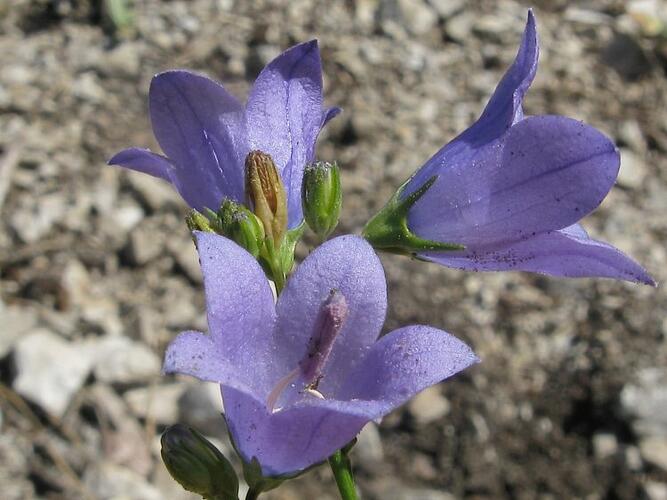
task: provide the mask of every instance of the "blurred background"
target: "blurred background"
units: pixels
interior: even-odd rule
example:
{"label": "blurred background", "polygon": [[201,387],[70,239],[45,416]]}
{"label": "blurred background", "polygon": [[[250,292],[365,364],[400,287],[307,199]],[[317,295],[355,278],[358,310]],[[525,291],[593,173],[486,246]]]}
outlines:
{"label": "blurred background", "polygon": [[[200,270],[183,218],[187,208],[164,182],[105,165],[105,160],[124,146],[156,147],[146,113],[149,79],[158,71],[181,66],[206,72],[242,99],[261,67],[289,45],[317,37],[321,44],[327,104],[345,108],[320,137],[319,158],[341,163],[345,195],[341,232],[357,232],[403,180],[441,146],[474,121],[517,49],[529,5],[535,8],[541,42],[541,66],[524,106],[528,114],[558,113],[583,120],[615,138],[623,158],[618,184],[584,226],[595,236],[611,242],[643,263],[660,283],[667,278],[665,242],[667,231],[667,2],[660,0],[521,1],[499,0],[0,0],[0,496],[5,499],[193,499],[169,478],[159,459],[159,434],[169,423],[182,422],[196,426],[231,456],[216,387],[183,378],[160,377],[161,357],[167,342],[182,329],[206,329]],[[391,302],[386,330],[411,323],[429,323],[454,333],[474,346],[484,363],[422,394],[379,424],[367,426],[352,454],[363,498],[392,500],[515,499],[667,499],[667,294],[665,290],[604,280],[564,280],[518,273],[471,274],[384,255]],[[333,499],[337,496],[328,469],[323,467],[266,495],[267,499]]]}

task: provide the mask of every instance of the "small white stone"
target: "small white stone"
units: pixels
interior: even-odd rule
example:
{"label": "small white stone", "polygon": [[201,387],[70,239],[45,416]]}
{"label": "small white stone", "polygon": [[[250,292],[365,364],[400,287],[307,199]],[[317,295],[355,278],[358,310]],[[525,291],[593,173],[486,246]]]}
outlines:
{"label": "small white stone", "polygon": [[440,392],[439,386],[433,386],[426,389],[413,398],[409,404],[409,408],[410,412],[417,422],[423,425],[436,421],[447,415],[450,410],[450,406],[449,402]]}
{"label": "small white stone", "polygon": [[660,437],[647,437],[649,438],[642,439],[639,446],[641,455],[645,462],[649,463],[667,472],[667,439]]}
{"label": "small white stone", "polygon": [[353,449],[359,463],[368,464],[378,463],[382,462],[384,455],[382,443],[378,427],[375,423],[371,422],[365,426],[357,437],[358,441]]}
{"label": "small white stone", "polygon": [[619,185],[632,189],[640,188],[647,174],[647,168],[642,158],[638,155],[630,150],[625,148],[621,148],[621,163],[619,173],[617,180]]}
{"label": "small white stone", "polygon": [[645,492],[649,500],[667,500],[667,484],[654,481],[649,481],[644,485]]}
{"label": "small white stone", "polygon": [[31,309],[15,306],[6,306],[0,300],[0,325],[2,325],[2,334],[0,334],[0,358],[5,357],[11,350],[14,346],[15,342],[26,332],[35,326],[37,319],[35,312]]}
{"label": "small white stone", "polygon": [[595,456],[601,459],[605,459],[615,455],[618,450],[618,443],[615,435],[607,433],[598,433],[593,436],[593,447]]}
{"label": "small white stone", "polygon": [[145,381],[151,377],[159,374],[160,368],[160,360],[152,350],[143,344],[122,336],[109,336],[92,344],[91,348],[94,354],[95,360],[94,374],[99,381],[110,383],[121,383],[125,384]]}
{"label": "small white stone", "polygon": [[125,392],[123,396],[134,415],[143,419],[153,419],[160,424],[171,424],[179,420],[179,406],[178,401],[188,386],[182,383],[178,383],[148,387],[142,387]]}
{"label": "small white stone", "polygon": [[91,369],[93,361],[84,346],[67,342],[55,334],[45,329],[38,329],[25,336],[17,343],[15,351],[15,361],[18,375],[13,384],[16,391],[40,406],[53,416],[62,417],[73,395],[81,388]]}
{"label": "small white stone", "polygon": [[95,494],[95,498],[102,500],[162,500],[163,496],[156,488],[149,484],[143,476],[127,468],[108,462],[103,463],[89,467],[86,471],[83,481],[87,488]]}

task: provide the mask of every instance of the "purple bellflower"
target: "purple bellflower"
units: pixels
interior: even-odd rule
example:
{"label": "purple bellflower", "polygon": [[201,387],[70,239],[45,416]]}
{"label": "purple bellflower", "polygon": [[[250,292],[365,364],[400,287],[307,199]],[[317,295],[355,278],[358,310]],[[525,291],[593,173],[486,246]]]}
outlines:
{"label": "purple bellflower", "polygon": [[324,125],[339,112],[338,108],[323,109],[321,61],[316,40],[291,47],[272,61],[261,71],[252,88],[245,106],[225,90],[222,85],[202,75],[182,70],[167,71],[154,76],[149,89],[149,109],[153,132],[166,157],[141,148],[131,148],[121,151],[109,160],[109,164],[118,165],[164,179],[172,184],[191,207],[200,211],[206,208],[216,211],[225,197],[243,204],[246,199],[244,169],[246,158],[251,151],[258,151],[271,156],[282,178],[287,194],[289,229],[298,226],[303,219],[301,203],[301,186],[304,167],[314,159],[317,136]]}
{"label": "purple bellflower", "polygon": [[530,10],[525,30],[517,56],[495,90],[479,119],[469,128],[441,149],[403,185],[385,208],[370,221],[363,233],[376,248],[414,255],[421,259],[455,268],[479,271],[521,270],[566,277],[607,277],[654,285],[654,281],[642,267],[613,246],[590,238],[577,222],[600,204],[612,187],[618,174],[621,157],[611,140],[594,128],[568,117],[548,115],[525,117],[522,108],[523,98],[535,76],[538,62],[538,42],[534,15]]}
{"label": "purple bellflower", "polygon": [[438,383],[476,362],[477,358],[467,345],[444,331],[425,326],[410,326],[396,330],[377,340],[386,314],[386,283],[381,263],[368,243],[357,236],[343,236],[328,241],[313,251],[295,271],[276,303],[263,271],[250,254],[230,240],[211,233],[195,232],[204,280],[210,334],[183,332],[169,346],[165,355],[164,372],[181,373],[220,383],[228,426],[238,451],[247,463],[258,461],[265,476],[279,476],[300,471],[325,459],[352,440],[367,422],[382,417],[428,386]]}

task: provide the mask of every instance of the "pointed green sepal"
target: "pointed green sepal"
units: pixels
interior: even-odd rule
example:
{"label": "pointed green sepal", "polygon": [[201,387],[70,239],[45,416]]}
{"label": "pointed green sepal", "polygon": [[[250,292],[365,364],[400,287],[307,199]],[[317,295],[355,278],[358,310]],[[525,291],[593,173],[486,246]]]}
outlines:
{"label": "pointed green sepal", "polygon": [[217,500],[238,500],[238,493],[239,485],[237,476],[231,464],[221,452],[201,434],[190,427],[181,424],[177,424],[168,428],[161,437],[161,453],[162,459],[171,476],[186,490],[201,495],[204,499]]}
{"label": "pointed green sepal", "polygon": [[380,212],[375,215],[366,225],[362,233],[363,237],[376,249],[401,254],[414,256],[424,251],[448,251],[461,250],[466,247],[459,244],[434,241],[421,238],[410,231],[407,222],[408,211],[428,190],[436,180],[438,176],[432,176],[423,186],[402,200],[401,195],[407,183],[403,184]]}
{"label": "pointed green sepal", "polygon": [[253,457],[250,463],[243,461],[243,470],[244,478],[250,490],[258,493],[268,491],[276,488],[282,484],[286,480],[292,477],[267,477],[262,474],[261,466],[256,457]]}
{"label": "pointed green sepal", "polygon": [[[191,231],[216,232],[212,225],[210,218],[194,209],[190,211],[185,220],[188,227]],[[211,212],[211,213],[215,216],[215,213]]]}

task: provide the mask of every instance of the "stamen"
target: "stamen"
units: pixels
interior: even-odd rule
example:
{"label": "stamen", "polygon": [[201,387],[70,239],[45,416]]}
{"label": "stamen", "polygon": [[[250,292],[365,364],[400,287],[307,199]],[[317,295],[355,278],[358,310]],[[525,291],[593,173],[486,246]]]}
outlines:
{"label": "stamen", "polygon": [[299,368],[295,368],[282,378],[278,382],[272,390],[267,398],[267,409],[269,412],[273,412],[276,403],[283,392],[289,385],[297,379],[300,373]]}

